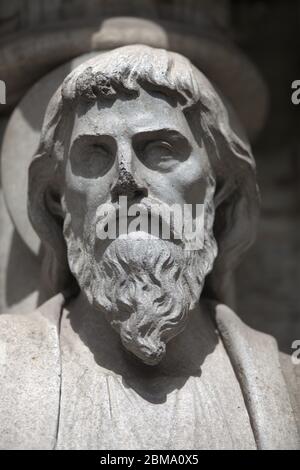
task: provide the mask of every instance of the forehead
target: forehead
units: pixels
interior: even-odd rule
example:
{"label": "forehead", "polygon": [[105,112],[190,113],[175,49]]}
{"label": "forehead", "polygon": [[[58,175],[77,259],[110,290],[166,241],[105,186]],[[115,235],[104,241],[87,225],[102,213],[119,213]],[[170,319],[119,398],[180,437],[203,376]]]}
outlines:
{"label": "forehead", "polygon": [[155,93],[151,94],[141,89],[139,96],[133,98],[123,95],[111,102],[102,100],[97,101],[91,105],[81,102],[78,106],[76,110],[72,135],[72,140],[79,135],[90,134],[102,134],[111,135],[117,137],[125,133],[133,135],[137,133],[163,129],[171,129],[176,130],[184,135],[188,138],[192,138],[192,134],[184,114],[181,108],[176,102],[172,102],[162,94]]}

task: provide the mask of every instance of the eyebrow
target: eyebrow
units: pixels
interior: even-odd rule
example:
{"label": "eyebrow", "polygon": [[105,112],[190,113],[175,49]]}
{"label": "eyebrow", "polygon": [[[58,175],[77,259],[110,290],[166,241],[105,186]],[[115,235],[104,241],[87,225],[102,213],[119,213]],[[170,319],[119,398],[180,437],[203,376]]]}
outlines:
{"label": "eyebrow", "polygon": [[166,137],[166,135],[174,140],[179,140],[177,141],[183,142],[189,145],[190,147],[190,143],[188,137],[187,137],[181,133],[178,129],[170,128],[160,128],[158,129],[144,130],[135,134],[133,137],[133,141],[152,140],[152,139]]}
{"label": "eyebrow", "polygon": [[116,143],[114,137],[106,133],[107,134],[93,133],[94,134],[87,133],[83,133],[85,134],[81,134],[77,135],[71,143],[71,149],[74,145],[75,146],[85,140],[95,140],[99,139],[101,141],[108,143],[108,142],[113,143],[111,142]]}
{"label": "eyebrow", "polygon": [[[132,143],[135,145],[147,141],[151,141],[155,139],[162,139],[166,137],[184,145],[189,149],[193,148],[192,147],[188,138],[184,135],[183,135],[177,128],[158,128],[157,129],[149,128],[136,133],[132,137]],[[71,149],[79,144],[85,140],[97,140],[102,141],[108,143],[112,143],[117,144],[115,137],[106,133],[105,134],[97,133],[89,133],[85,134],[81,134],[77,135],[71,144]]]}
{"label": "eyebrow", "polygon": [[142,151],[147,145],[156,140],[156,141],[161,140],[169,141],[169,143],[175,146],[180,153],[186,154],[190,154],[192,150],[192,145],[189,140],[189,139],[176,129],[166,128],[162,129],[158,129],[149,131],[143,131],[134,135],[132,141],[133,145],[137,151]]}

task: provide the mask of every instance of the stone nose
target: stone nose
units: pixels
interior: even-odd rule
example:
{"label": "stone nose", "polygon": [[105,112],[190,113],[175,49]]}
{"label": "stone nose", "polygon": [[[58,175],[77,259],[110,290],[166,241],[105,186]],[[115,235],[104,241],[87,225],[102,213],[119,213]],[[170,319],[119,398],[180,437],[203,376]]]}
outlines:
{"label": "stone nose", "polygon": [[131,165],[126,164],[126,163],[122,158],[119,163],[119,171],[118,178],[111,190],[112,202],[116,202],[120,196],[126,196],[130,199],[140,199],[147,196],[148,192],[146,188],[138,183],[133,175]]}

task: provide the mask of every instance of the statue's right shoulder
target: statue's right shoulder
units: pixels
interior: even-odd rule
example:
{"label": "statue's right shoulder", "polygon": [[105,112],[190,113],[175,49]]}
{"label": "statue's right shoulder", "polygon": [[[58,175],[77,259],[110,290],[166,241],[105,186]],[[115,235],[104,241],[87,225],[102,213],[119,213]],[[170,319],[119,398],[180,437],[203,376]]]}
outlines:
{"label": "statue's right shoulder", "polygon": [[15,347],[24,351],[27,341],[29,341],[31,346],[34,343],[39,343],[44,335],[49,334],[50,330],[57,330],[64,302],[64,298],[62,294],[58,294],[31,312],[18,314],[19,313],[5,313],[0,315],[0,355],[1,353],[1,345],[5,344],[15,345]]}
{"label": "statue's right shoulder", "polygon": [[27,314],[0,314],[0,414],[1,418],[0,433],[0,449],[52,449],[55,443],[55,439],[59,405],[60,375],[60,356],[58,327],[64,298],[60,295],[54,297],[34,311]]}

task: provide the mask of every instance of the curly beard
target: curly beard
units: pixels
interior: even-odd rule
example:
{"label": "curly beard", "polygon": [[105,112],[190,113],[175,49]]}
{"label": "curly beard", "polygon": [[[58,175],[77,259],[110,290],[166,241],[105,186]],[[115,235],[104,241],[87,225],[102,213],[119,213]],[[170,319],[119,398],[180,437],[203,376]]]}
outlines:
{"label": "curly beard", "polygon": [[167,342],[181,332],[185,327],[189,312],[199,300],[206,275],[211,271],[217,252],[217,246],[212,233],[213,217],[212,206],[207,205],[204,232],[204,247],[197,251],[189,251],[171,241],[155,238],[144,232],[134,232],[124,237],[111,241],[104,250],[99,248],[103,242],[96,236],[97,216],[92,224],[93,230],[86,230],[86,237],[75,236],[70,213],[66,213],[64,225],[64,234],[67,245],[69,266],[79,285],[92,305],[103,312],[111,325],[119,334],[124,347],[148,365],[158,364],[165,355]]}

